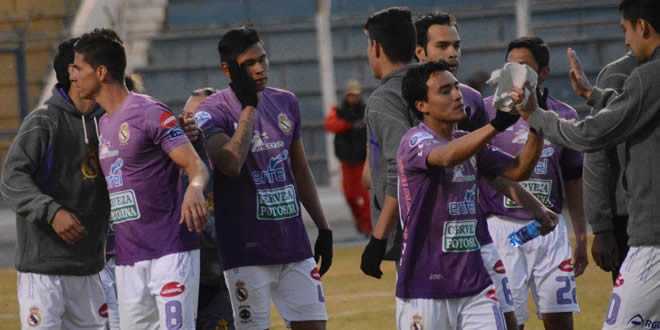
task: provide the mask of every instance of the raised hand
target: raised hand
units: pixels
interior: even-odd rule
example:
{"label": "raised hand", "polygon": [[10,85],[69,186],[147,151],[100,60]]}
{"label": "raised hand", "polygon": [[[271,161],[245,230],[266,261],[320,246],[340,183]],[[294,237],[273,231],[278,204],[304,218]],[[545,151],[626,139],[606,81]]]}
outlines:
{"label": "raised hand", "polygon": [[575,93],[582,98],[589,99],[593,88],[589,80],[586,76],[582,68],[582,66],[577,55],[574,50],[568,47],[567,54],[571,67],[569,74],[570,79],[572,87]]}
{"label": "raised hand", "polygon": [[231,80],[230,87],[240,102],[243,109],[248,106],[257,107],[259,100],[258,101],[257,89],[255,81],[250,78],[245,66],[240,66],[235,60],[231,60],[228,64],[228,68]]}

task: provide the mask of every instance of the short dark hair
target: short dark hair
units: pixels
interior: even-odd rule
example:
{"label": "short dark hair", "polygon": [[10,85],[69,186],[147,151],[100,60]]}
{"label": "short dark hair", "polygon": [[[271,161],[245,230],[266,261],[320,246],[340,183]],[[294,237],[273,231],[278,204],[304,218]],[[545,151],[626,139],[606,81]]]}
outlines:
{"label": "short dark hair", "polygon": [[58,50],[54,58],[53,67],[55,71],[58,84],[65,92],[69,91],[71,85],[68,68],[74,61],[75,54],[74,49],[74,45],[78,40],[78,38],[72,38],[63,42],[58,45]]}
{"label": "short dark hair", "polygon": [[233,29],[224,34],[220,41],[219,41],[217,49],[220,56],[220,61],[228,63],[232,60],[234,60],[247,49],[257,43],[262,42],[258,35],[257,31],[249,27],[245,26]]}
{"label": "short dark hair", "polygon": [[529,50],[537,63],[539,70],[549,66],[550,58],[550,51],[549,47],[541,38],[535,37],[521,37],[510,42],[508,46],[507,52],[505,57],[505,61],[507,60],[510,52],[514,49],[521,48],[525,48]]}
{"label": "short dark hair", "polygon": [[439,60],[437,61],[430,61],[414,67],[408,70],[402,81],[402,95],[406,101],[409,108],[417,118],[422,119],[424,114],[418,110],[415,104],[418,101],[427,101],[428,91],[427,82],[432,73],[443,71],[450,71],[448,63],[443,60]]}
{"label": "short dark hair", "polygon": [[191,95],[192,96],[202,96],[207,97],[217,92],[217,89],[210,87],[204,87],[206,88],[201,88],[193,91]]}
{"label": "short dark hair", "polygon": [[90,32],[83,34],[74,46],[74,51],[83,55],[85,60],[95,69],[101,66],[105,66],[113,80],[117,82],[123,82],[126,68],[126,56],[123,43],[115,31],[105,28],[96,28]]}
{"label": "short dark hair", "polygon": [[427,46],[428,40],[428,32],[429,28],[433,25],[443,25],[458,28],[456,21],[453,15],[445,12],[439,12],[437,13],[429,13],[424,15],[420,17],[415,21],[416,35],[417,36],[416,41],[417,45],[423,47],[425,51]]}
{"label": "short dark hair", "polygon": [[383,49],[385,54],[389,60],[395,63],[408,63],[412,60],[415,50],[415,29],[410,10],[406,7],[392,7],[377,12],[373,14],[368,18],[364,28],[368,35],[370,42],[375,41],[379,43]]}
{"label": "short dark hair", "polygon": [[624,19],[629,20],[634,26],[639,19],[644,19],[650,24],[657,33],[660,33],[660,3],[656,0],[622,0],[619,5],[619,9]]}

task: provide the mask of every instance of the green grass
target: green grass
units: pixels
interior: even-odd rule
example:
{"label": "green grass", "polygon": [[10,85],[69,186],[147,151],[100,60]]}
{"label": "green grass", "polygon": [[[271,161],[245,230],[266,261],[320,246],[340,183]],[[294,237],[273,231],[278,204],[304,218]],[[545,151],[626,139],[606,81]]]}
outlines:
{"label": "green grass", "polygon": [[[385,275],[379,280],[368,277],[361,273],[359,266],[362,247],[335,248],[334,263],[329,273],[324,276],[323,282],[329,319],[328,329],[395,329],[395,311],[394,294],[395,286],[394,265],[391,261],[384,263],[382,269]],[[610,274],[601,271],[590,258],[590,263],[584,274],[576,279],[578,298],[582,312],[574,315],[575,329],[600,329],[604,319],[612,286]],[[16,295],[16,272],[12,269],[0,269],[0,329],[19,329],[18,306]],[[531,297],[528,300],[528,310],[530,317],[525,326],[526,330],[543,329],[542,322],[536,318],[534,306]],[[285,329],[284,324],[274,307],[271,314],[272,324],[271,329]],[[592,237],[588,240],[591,244]]]}

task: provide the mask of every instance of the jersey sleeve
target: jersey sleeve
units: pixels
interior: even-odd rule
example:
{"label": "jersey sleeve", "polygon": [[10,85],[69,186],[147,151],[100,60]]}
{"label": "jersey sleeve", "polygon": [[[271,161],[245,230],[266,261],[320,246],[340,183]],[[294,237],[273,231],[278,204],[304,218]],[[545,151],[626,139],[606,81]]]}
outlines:
{"label": "jersey sleeve", "polygon": [[490,145],[487,145],[477,153],[477,166],[479,174],[489,178],[493,178],[500,175],[509,165],[514,158],[513,156],[494,146]]}
{"label": "jersey sleeve", "polygon": [[145,133],[156,145],[160,146],[165,153],[169,153],[177,147],[189,142],[188,138],[180,127],[176,118],[168,108],[163,105],[159,104],[149,107],[145,112],[144,129]]}
{"label": "jersey sleeve", "polygon": [[218,93],[208,97],[197,106],[194,116],[198,126],[203,132],[208,142],[208,140],[213,136],[217,134],[222,133],[232,136],[234,131],[231,120],[228,115],[229,111],[227,104],[223,102]]}
{"label": "jersey sleeve", "polygon": [[399,149],[398,158],[405,171],[412,172],[425,172],[430,170],[427,161],[428,154],[436,147],[444,144],[435,139],[430,133],[423,131],[419,131],[411,135],[405,135],[400,144]]}

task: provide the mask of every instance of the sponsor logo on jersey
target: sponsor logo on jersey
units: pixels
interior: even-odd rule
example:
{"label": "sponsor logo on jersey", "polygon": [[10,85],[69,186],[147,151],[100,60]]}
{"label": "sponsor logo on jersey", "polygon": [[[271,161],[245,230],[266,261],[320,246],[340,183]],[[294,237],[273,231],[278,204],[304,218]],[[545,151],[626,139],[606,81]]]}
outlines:
{"label": "sponsor logo on jersey", "polygon": [[544,159],[541,161],[537,162],[536,166],[535,167],[534,172],[539,175],[543,175],[547,174],[547,168],[548,170],[547,162],[548,164],[548,159]]}
{"label": "sponsor logo on jersey", "polygon": [[160,296],[165,297],[174,297],[180,295],[185,291],[185,287],[184,285],[179,283],[180,282],[169,282],[163,286],[160,292]]}
{"label": "sponsor logo on jersey", "polygon": [[468,215],[468,214],[472,215],[476,214],[476,202],[475,204],[476,199],[477,187],[475,183],[471,189],[466,190],[464,200],[459,202],[451,202],[449,205],[449,213],[452,215]]}
{"label": "sponsor logo on jersey", "polygon": [[123,165],[123,159],[118,157],[111,166],[110,174],[105,178],[107,183],[108,189],[115,188],[123,186],[123,175],[121,169]]}
{"label": "sponsor logo on jersey", "polygon": [[81,165],[81,171],[85,179],[94,179],[98,176],[99,170],[99,165],[98,160],[96,156],[96,150],[89,146],[87,154]]}
{"label": "sponsor logo on jersey", "polygon": [[295,189],[293,185],[288,185],[283,187],[272,189],[257,190],[257,219],[262,220],[278,220],[295,217],[299,216],[299,208]]}
{"label": "sponsor logo on jersey", "polygon": [[292,127],[290,120],[289,120],[287,115],[281,112],[278,116],[279,127],[284,134],[285,132],[285,135],[289,135],[291,131]]}
{"label": "sponsor logo on jersey", "polygon": [[315,267],[311,272],[311,274],[310,274],[312,278],[318,281],[321,281],[321,277],[318,269]]}
{"label": "sponsor logo on jersey", "polygon": [[268,138],[267,132],[261,132],[255,131],[252,140],[252,146],[251,151],[256,152],[273,149],[283,147],[285,142],[281,140],[273,142],[267,142]]}
{"label": "sponsor logo on jersey", "polygon": [[422,317],[418,314],[417,314],[413,316],[413,321],[411,324],[410,329],[413,330],[422,330],[424,329],[422,323]]}
{"label": "sponsor logo on jersey", "polygon": [[472,174],[468,175],[464,174],[465,169],[463,164],[457,164],[453,169],[454,174],[453,175],[452,182],[468,182],[476,180],[476,176]]}
{"label": "sponsor logo on jersey", "polygon": [[[523,181],[519,183],[524,187],[531,193],[548,208],[552,208],[554,206],[550,199],[552,188],[552,180],[532,179],[534,180]],[[514,201],[505,196],[504,199],[504,207],[509,208],[520,208],[520,206]]]}
{"label": "sponsor logo on jersey", "polygon": [[423,143],[425,141],[431,140],[434,138],[433,137],[430,133],[426,132],[418,132],[413,135],[409,140],[409,146],[412,148],[418,145]]}
{"label": "sponsor logo on jersey", "polygon": [[99,138],[99,159],[103,159],[116,156],[118,155],[118,150],[110,150],[110,142],[105,140],[102,135]]}
{"label": "sponsor logo on jersey", "polygon": [[618,287],[624,284],[625,282],[621,274],[622,273],[619,273],[616,280],[614,284],[614,287]]}
{"label": "sponsor logo on jersey", "polygon": [[118,134],[118,138],[121,144],[124,144],[128,142],[130,138],[130,133],[129,126],[127,122],[123,122],[122,124],[121,122],[120,128]]}
{"label": "sponsor logo on jersey", "polygon": [[543,150],[540,156],[542,158],[544,158],[552,156],[554,153],[554,148],[552,147],[548,147],[544,149]]}
{"label": "sponsor logo on jersey", "polygon": [[471,220],[451,221],[445,221],[444,225],[443,240],[443,252],[466,252],[478,250],[480,246],[476,236],[477,220],[472,218]]}
{"label": "sponsor logo on jersey", "polygon": [[528,139],[529,131],[526,129],[521,129],[514,134],[517,135],[513,138],[512,143],[517,144],[524,144],[526,143]]}
{"label": "sponsor logo on jersey", "polygon": [[184,135],[184,131],[178,126],[174,126],[168,130],[169,139],[172,140]]}
{"label": "sponsor logo on jersey", "polygon": [[209,113],[204,111],[201,111],[194,114],[194,118],[196,122],[197,126],[201,128],[206,122],[212,118],[210,114]]}
{"label": "sponsor logo on jersey", "polygon": [[244,282],[239,280],[235,283],[236,289],[236,296],[238,300],[238,301],[242,302],[248,299],[249,294]]}
{"label": "sponsor logo on jersey", "polygon": [[629,320],[627,325],[631,325],[638,326],[643,324],[644,323],[644,319],[643,318],[640,314],[636,314]]}
{"label": "sponsor logo on jersey", "polygon": [[643,326],[643,329],[660,329],[660,320],[651,320],[649,319],[645,320],[643,316],[640,314],[636,314],[628,321],[627,326],[627,327],[632,326]]}
{"label": "sponsor logo on jersey", "polygon": [[494,266],[493,268],[496,273],[501,274],[505,274],[506,272],[505,268],[503,264],[502,260],[498,260]]}
{"label": "sponsor logo on jersey", "polygon": [[160,122],[161,127],[166,128],[170,128],[174,127],[177,123],[176,119],[171,113],[167,112],[162,112],[159,122]]}
{"label": "sponsor logo on jersey", "polygon": [[39,312],[39,308],[34,305],[30,307],[29,312],[30,310],[27,320],[28,325],[32,327],[35,327],[39,326],[42,320],[41,316]]}
{"label": "sponsor logo on jersey", "polygon": [[107,303],[105,303],[99,308],[98,312],[100,316],[104,318],[108,318],[109,317],[108,312],[108,307]]}
{"label": "sponsor logo on jersey", "polygon": [[110,194],[111,210],[111,221],[113,225],[127,221],[132,221],[140,218],[140,211],[134,190],[130,189],[125,191],[115,192]]}
{"label": "sponsor logo on jersey", "polygon": [[288,158],[288,150],[285,149],[280,153],[270,159],[268,168],[263,171],[253,171],[251,174],[255,185],[259,185],[269,183],[269,184],[285,182],[286,180],[286,172],[284,166],[277,167],[285,162]]}
{"label": "sponsor logo on jersey", "polygon": [[250,305],[240,305],[238,314],[241,323],[248,323],[252,322],[251,317],[251,309]]}
{"label": "sponsor logo on jersey", "polygon": [[566,272],[573,272],[574,270],[573,264],[571,259],[567,259],[560,263],[559,267],[558,265],[559,270]]}
{"label": "sponsor logo on jersey", "polygon": [[490,290],[486,293],[486,298],[490,299],[496,302],[500,302],[499,301],[496,295],[496,291],[494,288]]}

